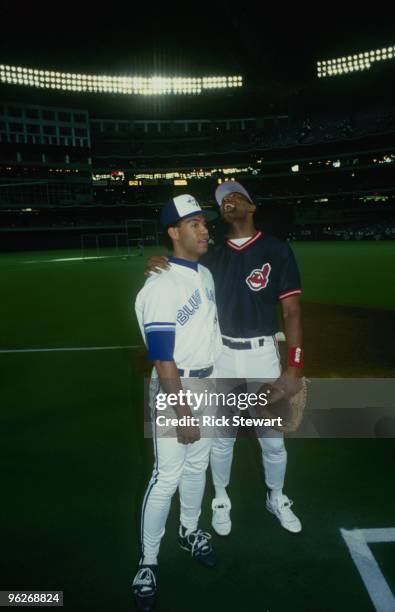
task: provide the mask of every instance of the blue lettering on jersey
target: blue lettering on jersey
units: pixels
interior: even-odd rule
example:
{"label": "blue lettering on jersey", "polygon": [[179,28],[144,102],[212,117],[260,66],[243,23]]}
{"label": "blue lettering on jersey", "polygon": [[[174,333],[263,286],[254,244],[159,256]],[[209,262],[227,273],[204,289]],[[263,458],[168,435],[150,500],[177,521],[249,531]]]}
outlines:
{"label": "blue lettering on jersey", "polygon": [[189,302],[194,310],[197,310],[199,307],[201,303],[201,298],[198,288],[193,294],[189,300]]}
{"label": "blue lettering on jersey", "polygon": [[182,309],[178,310],[178,311],[176,319],[179,324],[183,326],[184,325],[186,324],[189,319],[189,315],[186,315]]}
{"label": "blue lettering on jersey", "polygon": [[185,304],[182,308],[178,310],[177,315],[177,320],[180,325],[185,325],[188,321],[191,316],[197,311],[202,301],[200,294],[197,288],[189,299],[187,304]]}
{"label": "blue lettering on jersey", "polygon": [[205,290],[207,298],[214,303],[215,303],[215,295],[213,290],[209,289],[208,290],[207,286]]}

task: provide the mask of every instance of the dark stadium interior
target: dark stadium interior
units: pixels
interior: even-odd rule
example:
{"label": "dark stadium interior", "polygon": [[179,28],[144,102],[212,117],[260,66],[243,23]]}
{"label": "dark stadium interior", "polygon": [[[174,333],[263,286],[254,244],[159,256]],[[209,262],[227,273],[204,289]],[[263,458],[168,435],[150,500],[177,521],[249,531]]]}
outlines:
{"label": "dark stadium interior", "polygon": [[[133,609],[128,588],[137,553],[140,503],[151,466],[151,440],[142,439],[142,386],[149,369],[131,304],[144,281],[144,264],[150,255],[165,252],[158,217],[165,201],[188,191],[211,213],[209,228],[214,243],[223,239],[227,229],[218,217],[214,191],[223,180],[239,180],[254,197],[257,228],[291,243],[302,273],[307,376],[335,378],[392,378],[394,365],[395,145],[395,53],[367,69],[318,79],[316,62],[395,46],[393,18],[384,8],[346,3],[307,6],[299,3],[242,4],[224,0],[215,3],[143,5],[60,2],[51,6],[3,1],[0,7],[0,263],[2,276],[0,360],[4,395],[1,446],[4,450],[5,517],[4,558],[0,588],[65,588],[69,610],[124,611]],[[244,527],[235,533],[231,558],[225,541],[217,545],[224,561],[219,579],[196,574],[179,557],[170,535],[176,528],[176,514],[173,507],[163,552],[163,610],[240,611],[253,606],[271,612],[372,611],[371,602],[339,534],[340,528],[393,528],[394,498],[390,483],[394,440],[289,440],[294,458],[290,479],[309,527],[296,543],[271,530],[248,480],[261,487],[257,451],[243,439],[235,475],[235,515]],[[3,66],[93,75],[194,77],[241,74],[243,87],[205,90],[201,94],[149,95],[57,90],[1,80]],[[390,587],[395,587],[393,555],[376,552]],[[186,572],[180,598],[175,600],[172,574]],[[19,482],[32,500],[28,514]],[[208,526],[210,510],[206,499],[202,515]],[[106,355],[103,347],[123,349]],[[207,590],[210,602],[200,603]]]}
{"label": "dark stadium interior", "polygon": [[77,21],[64,3],[58,6],[61,29],[55,27],[51,14],[26,6],[16,34],[10,27],[16,17],[16,7],[7,1],[1,10],[4,32],[0,45],[2,63],[60,70],[121,74],[131,68],[138,73],[209,74],[221,72],[243,74],[246,83],[240,90],[210,91],[203,96],[121,96],[113,94],[65,93],[0,83],[0,224],[2,249],[36,248],[43,248],[47,229],[48,247],[55,245],[54,232],[59,227],[58,247],[76,247],[77,228],[121,231],[126,218],[152,216],[169,196],[186,189],[173,183],[176,179],[187,180],[188,189],[214,207],[213,188],[219,179],[236,178],[244,180],[261,204],[258,216],[267,229],[286,238],[331,238],[331,231],[349,238],[364,236],[359,231],[375,217],[376,237],[392,238],[394,224],[395,98],[392,61],[377,63],[369,73],[359,72],[330,79],[317,79],[314,70],[316,60],[392,43],[392,30],[384,12],[367,20],[366,14],[351,7],[326,12],[325,17],[283,4],[279,9],[256,6],[253,11],[230,2],[220,2],[208,8],[201,4],[187,24],[183,14],[163,6],[151,10],[120,6],[109,23],[89,2],[80,6]]}

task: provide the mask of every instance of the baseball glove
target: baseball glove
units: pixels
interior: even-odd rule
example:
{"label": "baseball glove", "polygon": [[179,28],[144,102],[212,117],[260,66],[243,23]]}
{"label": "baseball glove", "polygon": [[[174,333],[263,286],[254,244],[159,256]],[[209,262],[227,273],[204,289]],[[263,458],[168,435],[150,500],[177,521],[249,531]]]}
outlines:
{"label": "baseball glove", "polygon": [[264,391],[267,395],[268,403],[263,410],[264,415],[269,418],[276,418],[280,417],[282,424],[273,426],[275,430],[285,433],[290,433],[296,431],[301,423],[307,402],[307,384],[309,381],[304,377],[295,379],[284,376],[280,376],[275,382],[264,385]]}

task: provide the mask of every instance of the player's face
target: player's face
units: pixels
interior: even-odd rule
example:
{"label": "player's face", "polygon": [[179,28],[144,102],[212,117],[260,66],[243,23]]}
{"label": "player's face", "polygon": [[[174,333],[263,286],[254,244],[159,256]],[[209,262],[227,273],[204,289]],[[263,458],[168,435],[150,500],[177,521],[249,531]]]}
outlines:
{"label": "player's face", "polygon": [[223,198],[220,208],[221,215],[227,224],[231,224],[236,221],[240,221],[247,218],[248,214],[255,211],[255,206],[244,196],[236,191],[232,193],[228,194]]}
{"label": "player's face", "polygon": [[207,252],[209,235],[206,223],[206,219],[204,215],[196,215],[196,216],[185,219],[180,222],[177,228],[175,228],[174,243],[175,250],[178,256],[187,259],[197,260],[202,255]]}

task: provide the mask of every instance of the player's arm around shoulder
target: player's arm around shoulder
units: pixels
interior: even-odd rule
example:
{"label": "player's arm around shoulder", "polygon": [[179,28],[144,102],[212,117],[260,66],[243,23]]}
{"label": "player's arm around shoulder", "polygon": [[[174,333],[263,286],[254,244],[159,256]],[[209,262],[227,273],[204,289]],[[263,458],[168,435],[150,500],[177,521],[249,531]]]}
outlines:
{"label": "player's arm around shoulder", "polygon": [[145,265],[144,276],[149,277],[152,275],[160,274],[163,270],[168,270],[170,267],[168,259],[168,256],[164,255],[162,256],[156,255],[152,256],[147,260]]}

